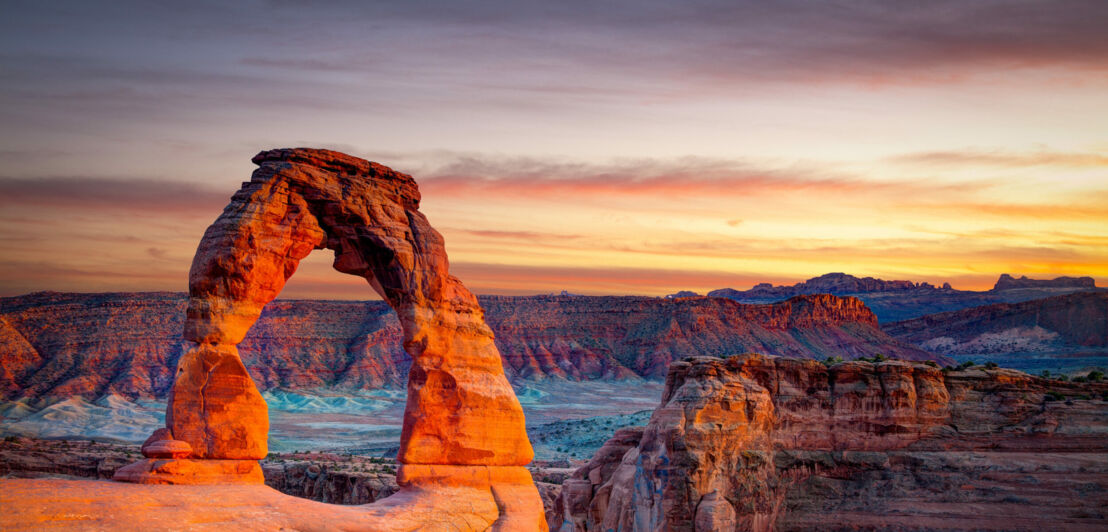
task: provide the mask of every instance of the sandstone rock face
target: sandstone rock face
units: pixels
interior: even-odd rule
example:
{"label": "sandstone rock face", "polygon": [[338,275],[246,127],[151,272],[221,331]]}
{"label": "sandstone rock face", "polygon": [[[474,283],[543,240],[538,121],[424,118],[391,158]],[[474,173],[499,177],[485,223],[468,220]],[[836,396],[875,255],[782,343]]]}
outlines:
{"label": "sandstone rock face", "polygon": [[148,458],[162,458],[179,459],[188,458],[192,453],[191,445],[186,442],[178,440],[158,440],[142,447],[142,454]]}
{"label": "sandstone rock face", "polygon": [[154,458],[141,461],[128,465],[116,471],[112,478],[116,481],[149,484],[204,485],[229,485],[233,484],[260,485],[264,483],[264,474],[257,460],[231,460],[227,459],[207,460],[176,459],[177,458]]}
{"label": "sandstone rock face", "polygon": [[188,442],[198,460],[145,460],[117,471],[115,479],[148,483],[227,483],[220,476],[239,474],[243,483],[262,483],[262,472],[256,460],[265,456],[268,419],[265,404],[235,349],[261,315],[262,308],[277,296],[302,259],[315,249],[333,249],[336,270],[365,278],[396,312],[404,334],[404,348],[412,357],[398,461],[402,463],[397,482],[405,489],[378,505],[382,517],[419,505],[419,500],[441,496],[442,489],[469,490],[472,500],[492,498],[499,513],[493,528],[503,530],[534,530],[545,525],[542,503],[526,469],[534,454],[525,432],[523,411],[504,374],[498,352],[477,300],[457,279],[449,275],[443,240],[418,210],[419,192],[411,177],[370,162],[327,150],[290,149],[262,152],[252,159],[260,167],[203,236],[190,271],[190,293],[183,336],[196,345],[181,357],[167,408],[167,427],[174,438]]}
{"label": "sandstone rock face", "polygon": [[234,346],[203,344],[190,350],[179,360],[176,381],[169,395],[166,418],[167,426],[175,437],[190,444],[196,457],[239,460],[259,460],[266,456],[269,424],[266,404],[239,357]]}
{"label": "sandstone rock face", "polygon": [[[1070,529],[1105,525],[1102,509],[1108,502],[1108,405],[1102,399],[1108,384],[1076,384],[1045,380],[1008,369],[947,372],[929,366],[900,362],[847,362],[828,367],[816,362],[745,355],[726,359],[696,358],[672,364],[662,403],[636,441],[634,430],[622,430],[565,483],[551,523],[551,530],[811,530],[900,529],[999,530]],[[1075,397],[1070,401],[1051,401],[1050,392]]]}

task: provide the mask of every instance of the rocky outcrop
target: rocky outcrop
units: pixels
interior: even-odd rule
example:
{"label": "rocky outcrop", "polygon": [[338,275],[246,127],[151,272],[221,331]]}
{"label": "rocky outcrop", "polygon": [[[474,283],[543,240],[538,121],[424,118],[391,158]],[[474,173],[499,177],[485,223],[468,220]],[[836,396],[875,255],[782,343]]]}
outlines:
{"label": "rocky outcrop", "polygon": [[624,429],[566,482],[552,515],[552,530],[859,530],[1061,530],[1104,526],[1108,495],[1108,384],[1059,383],[1004,369],[945,372],[935,367],[903,362],[847,362],[828,367],[816,362],[746,355],[726,359],[695,358],[672,364],[662,402],[641,434]]}
{"label": "rocky outcrop", "polygon": [[[585,380],[643,377],[662,380],[669,361],[700,353],[727,354],[747,349],[782,356],[824,358],[834,355],[848,359],[879,354],[901,358],[918,359],[929,356],[915,347],[895,340],[873,326],[873,314],[855,302],[825,297],[749,306],[718,298],[661,299],[644,297],[540,296],[521,297],[479,296],[508,377],[515,381],[554,378]],[[166,397],[173,382],[172,370],[192,343],[179,338],[185,321],[186,295],[167,293],[60,294],[40,293],[0,300],[0,394],[7,398],[81,395],[91,399],[112,393],[128,397]],[[257,323],[237,347],[242,362],[259,389],[363,389],[405,386],[410,359],[404,351],[400,322],[385,302],[276,300],[265,306]]]}
{"label": "rocky outcrop", "polygon": [[450,497],[453,506],[495,501],[495,522],[480,525],[462,515],[452,520],[451,528],[529,530],[545,525],[541,501],[526,468],[534,454],[525,432],[522,409],[503,372],[500,357],[476,299],[455,277],[450,276],[443,240],[418,210],[420,196],[413,178],[371,162],[325,150],[289,149],[263,152],[252,159],[259,167],[204,235],[191,267],[184,336],[192,344],[180,359],[168,400],[165,437],[183,441],[192,447],[191,459],[148,459],[118,470],[113,478],[129,482],[220,484],[262,482],[262,473],[255,460],[265,457],[268,428],[266,405],[241,360],[236,348],[303,259],[316,248],[334,250],[336,270],[363,277],[396,312],[401,325],[405,350],[412,356],[398,460],[402,465],[396,478],[402,493],[377,507],[373,529],[394,530],[411,528],[395,519],[399,513],[443,527],[442,519],[420,509],[436,506],[439,497]]}
{"label": "rocky outcrop", "polygon": [[995,284],[993,290],[995,291],[1025,288],[1067,288],[1096,289],[1095,280],[1091,277],[1060,277],[1053,279],[1039,280],[1041,279],[1031,279],[1026,276],[1016,278],[1006,273],[1001,275]]}
{"label": "rocky outcrop", "polygon": [[763,283],[745,291],[726,288],[709,292],[709,296],[727,298],[746,303],[767,303],[805,294],[828,294],[857,297],[873,310],[882,323],[905,320],[935,313],[952,311],[1002,302],[1012,303],[1075,292],[1102,290],[1097,288],[1092,278],[1061,277],[1053,280],[1014,279],[1006,274],[1002,275],[992,290],[979,292],[953,289],[948,282],[939,287],[926,282],[915,282],[904,280],[887,281],[870,277],[861,278],[842,273],[830,273],[789,286],[779,286]]}

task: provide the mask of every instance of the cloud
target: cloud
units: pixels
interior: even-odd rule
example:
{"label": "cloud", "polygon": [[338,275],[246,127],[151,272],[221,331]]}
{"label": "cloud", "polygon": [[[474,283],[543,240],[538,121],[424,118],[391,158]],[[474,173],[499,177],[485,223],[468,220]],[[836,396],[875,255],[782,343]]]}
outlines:
{"label": "cloud", "polygon": [[542,240],[547,241],[554,240],[569,241],[581,239],[584,236],[573,234],[560,234],[543,232],[527,231],[478,230],[450,228],[443,228],[443,232],[450,232],[453,234],[463,234],[481,238],[494,239],[499,239],[523,241],[531,241]]}
{"label": "cloud", "polygon": [[914,153],[895,156],[888,159],[893,162],[919,165],[951,167],[964,166],[988,166],[1014,168],[1037,166],[1054,166],[1084,168],[1108,167],[1108,155],[1098,153],[1060,152],[1040,150],[1021,153],[999,150],[964,150],[962,151],[939,151]]}
{"label": "cloud", "polygon": [[[758,82],[902,84],[948,81],[993,70],[1059,67],[1102,72],[1108,67],[1108,38],[1103,30],[1108,6],[1098,1],[1030,2],[953,0],[915,4],[876,2],[818,3],[798,1],[750,2],[567,2],[514,5],[507,9],[499,2],[466,2],[464,10],[450,2],[408,2],[393,6],[344,3],[304,12],[302,3],[281,3],[260,16],[279,20],[295,13],[335,28],[336,34],[359,43],[375,42],[361,50],[390,50],[368,65],[380,68],[390,55],[419,72],[434,64],[440,73],[481,84],[488,76],[467,76],[503,66],[498,86],[526,90],[552,86],[568,72],[589,72],[593,86],[566,86],[576,91],[596,89],[601,96],[619,80],[638,79],[639,91],[659,90],[674,96],[674,88],[710,90]],[[320,49],[332,57],[320,60],[318,52],[303,59],[250,58],[250,62],[293,69],[365,72],[368,64],[358,53],[340,45]],[[372,36],[351,35],[345,30],[363,24],[375,24],[383,37],[397,27],[441,46],[422,47],[401,41],[374,41]]]}
{"label": "cloud", "polygon": [[697,196],[706,197],[725,197],[786,194],[801,192],[824,194],[873,194],[896,195],[965,193],[982,189],[988,185],[979,183],[927,184],[910,181],[879,181],[797,165],[780,167],[760,166],[740,160],[724,160],[692,157],[668,160],[645,159],[620,161],[606,164],[593,164],[543,158],[502,158],[460,154],[457,159],[427,172],[427,177],[421,179],[421,188],[433,194],[453,197],[471,195],[598,198],[602,197],[649,196],[664,198]]}
{"label": "cloud", "polygon": [[230,192],[212,190],[187,182],[169,180],[84,177],[46,177],[40,178],[0,177],[0,206],[13,207],[41,207],[45,208],[90,211],[141,212],[185,214],[218,213],[230,198]]}
{"label": "cloud", "polygon": [[565,289],[575,293],[596,294],[619,294],[623,293],[656,294],[670,287],[681,287],[699,289],[719,288],[723,286],[752,285],[763,280],[763,276],[738,272],[674,270],[670,269],[539,266],[495,264],[472,262],[456,262],[451,264],[451,273],[464,280],[467,286],[476,293],[518,295],[558,292]]}

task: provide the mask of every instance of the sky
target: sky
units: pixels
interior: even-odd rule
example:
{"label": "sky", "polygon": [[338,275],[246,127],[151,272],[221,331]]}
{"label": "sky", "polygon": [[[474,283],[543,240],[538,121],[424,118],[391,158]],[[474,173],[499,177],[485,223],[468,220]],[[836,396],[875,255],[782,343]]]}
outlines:
{"label": "sky", "polygon": [[[1108,286],[1108,28],[1108,3],[1099,1],[775,2],[329,2],[2,1],[0,29],[0,297],[36,291],[185,291],[190,261],[203,232],[254,168],[249,159],[261,149],[302,146],[335,149],[414,175],[423,194],[421,209],[445,238],[453,273],[476,293],[527,294],[558,292],[663,295],[680,290],[744,289],[761,282],[790,284],[831,271],[987,290],[1001,273],[1047,278],[1061,275],[1090,276]],[[361,299],[374,296],[361,279],[333,272],[328,251],[318,251],[305,260],[280,297]]]}

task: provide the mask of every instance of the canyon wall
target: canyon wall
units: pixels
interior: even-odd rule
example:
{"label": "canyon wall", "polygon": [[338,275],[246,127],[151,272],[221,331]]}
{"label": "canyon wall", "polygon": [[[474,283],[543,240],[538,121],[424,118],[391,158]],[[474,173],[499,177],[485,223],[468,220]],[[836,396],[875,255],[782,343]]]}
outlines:
{"label": "canyon wall", "polygon": [[672,364],[662,401],[645,428],[620,430],[588,463],[566,480],[549,520],[552,530],[698,531],[724,530],[1087,530],[1108,524],[1108,383],[1060,383],[1005,369],[952,371],[903,362],[845,362],[828,367],[813,361],[745,355],[722,359],[697,357]]}
{"label": "canyon wall", "polygon": [[[721,298],[662,299],[642,297],[614,297],[546,296],[517,297],[479,296],[506,372],[511,380],[555,378],[582,380],[643,377],[662,379],[670,361],[696,354],[726,355],[749,350],[784,356],[824,358],[835,355],[847,359],[878,354],[918,361],[932,356],[925,351],[892,338],[877,328],[873,314],[855,299],[824,296],[805,296],[771,305],[745,305]],[[0,299],[0,394],[3,398],[118,394],[128,397],[164,397],[173,381],[172,371],[188,344],[181,338],[188,298],[177,293],[126,293],[80,294],[40,293]],[[401,324],[384,301],[336,301],[276,300],[268,304],[237,350],[259,389],[371,388],[404,386],[410,361],[402,345]]]}

